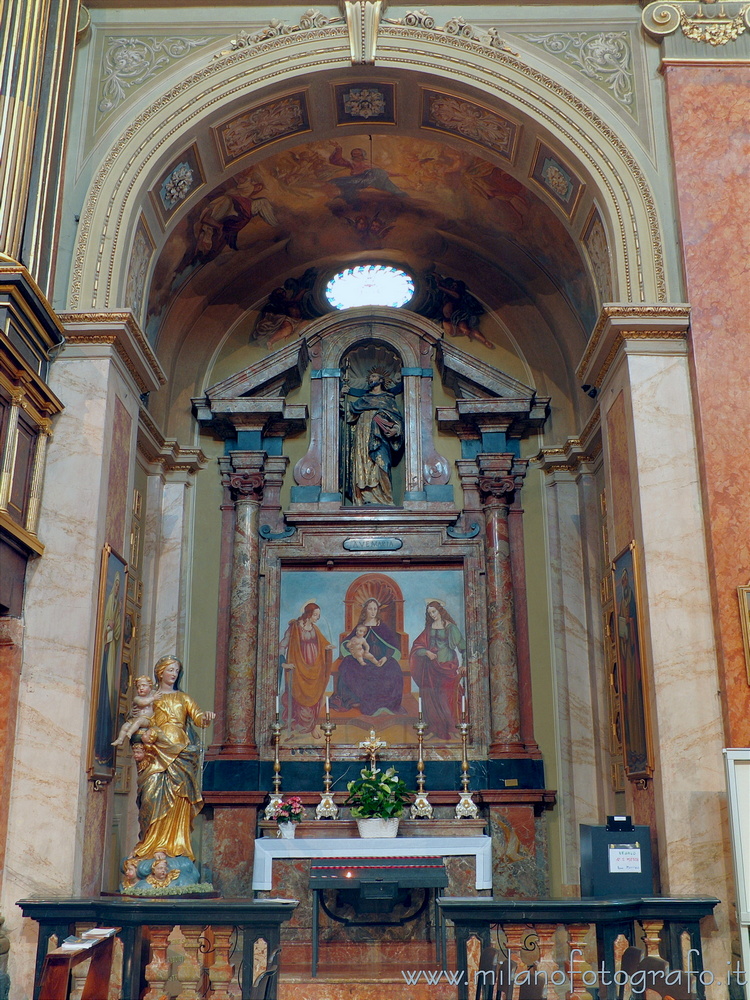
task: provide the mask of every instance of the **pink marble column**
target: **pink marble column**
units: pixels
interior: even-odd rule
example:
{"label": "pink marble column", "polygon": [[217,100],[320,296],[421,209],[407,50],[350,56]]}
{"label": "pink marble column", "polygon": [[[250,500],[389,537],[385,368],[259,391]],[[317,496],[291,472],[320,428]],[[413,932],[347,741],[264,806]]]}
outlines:
{"label": "pink marble column", "polygon": [[215,757],[220,751],[226,736],[227,692],[227,681],[231,611],[231,599],[234,568],[233,560],[235,507],[229,480],[233,472],[230,456],[222,456],[219,460],[223,493],[221,508],[221,517],[220,566],[219,571],[219,597],[215,683],[215,703],[217,715],[213,729],[214,744],[207,750],[207,758]]}
{"label": "pink marble column", "polygon": [[530,647],[523,525],[523,509],[520,498],[520,492],[528,465],[527,461],[516,459],[512,470],[516,484],[516,492],[514,501],[508,512],[508,525],[514,605],[514,618],[516,634],[516,649],[518,680],[519,733],[526,756],[541,758],[541,752],[534,738]]}
{"label": "pink marble column", "polygon": [[509,537],[508,513],[515,496],[516,482],[511,472],[513,461],[513,455],[483,455],[479,457],[481,472],[479,489],[484,505],[485,523],[488,632],[488,657],[490,688],[491,739],[489,757],[518,756],[525,750],[521,742],[518,697],[518,680],[512,570]]}
{"label": "pink marble column", "polygon": [[[750,700],[736,589],[750,580],[750,454],[744,444],[750,437],[750,409],[747,404],[750,296],[745,266],[750,254],[750,134],[750,62],[715,65],[700,61],[664,66],[674,174],[679,211],[687,295],[690,304],[693,389],[700,426],[706,527],[709,535],[718,658],[725,674],[720,685],[724,711],[727,746],[750,746]],[[705,175],[710,162],[710,179]]]}
{"label": "pink marble column", "polygon": [[226,728],[222,754],[247,759],[258,757],[254,726],[257,671],[256,664],[258,623],[259,515],[264,483],[262,470],[265,452],[233,452],[229,486],[234,499],[235,513],[226,687]]}

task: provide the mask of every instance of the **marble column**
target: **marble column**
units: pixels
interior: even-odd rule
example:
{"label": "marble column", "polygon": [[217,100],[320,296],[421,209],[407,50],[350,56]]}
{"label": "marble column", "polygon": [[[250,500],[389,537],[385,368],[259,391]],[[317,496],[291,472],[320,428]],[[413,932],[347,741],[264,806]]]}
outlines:
{"label": "marble column", "polygon": [[229,477],[229,486],[234,499],[235,511],[232,575],[226,690],[226,721],[225,740],[222,754],[247,759],[257,759],[258,751],[255,739],[255,705],[257,673],[259,568],[260,541],[259,534],[259,517],[264,485],[263,468],[265,452],[235,452],[230,453],[232,467]]}
{"label": "marble column", "polygon": [[479,455],[480,476],[478,486],[484,506],[485,524],[488,640],[488,660],[490,683],[490,702],[491,728],[489,757],[517,756],[522,755],[524,748],[520,740],[520,724],[518,700],[518,680],[512,570],[509,541],[508,514],[515,495],[516,481],[512,474],[513,455]]}

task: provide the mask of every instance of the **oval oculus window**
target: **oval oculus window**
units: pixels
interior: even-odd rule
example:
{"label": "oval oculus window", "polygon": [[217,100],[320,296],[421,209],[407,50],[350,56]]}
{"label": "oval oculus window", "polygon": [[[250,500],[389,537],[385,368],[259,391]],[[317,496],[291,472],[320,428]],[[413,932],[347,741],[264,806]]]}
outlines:
{"label": "oval oculus window", "polygon": [[333,276],[326,285],[325,294],[327,301],[338,310],[354,307],[370,305],[400,307],[409,302],[414,294],[414,282],[411,276],[403,270],[388,265],[360,265],[342,271]]}

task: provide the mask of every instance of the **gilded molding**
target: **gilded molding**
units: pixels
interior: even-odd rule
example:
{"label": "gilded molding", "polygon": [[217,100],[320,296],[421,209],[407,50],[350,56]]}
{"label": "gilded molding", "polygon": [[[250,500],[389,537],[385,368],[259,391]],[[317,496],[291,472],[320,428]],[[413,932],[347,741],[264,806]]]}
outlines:
{"label": "gilded molding", "polygon": [[[664,306],[659,304],[640,305],[620,304],[604,306],[590,338],[584,355],[576,370],[576,377],[581,381],[585,378],[585,374],[595,355],[600,349],[607,335],[617,326],[622,340],[625,326],[642,321],[643,325],[639,330],[632,329],[626,334],[629,339],[668,339],[673,336],[681,339],[685,337],[689,315],[689,305]],[[649,326],[650,321],[653,321],[654,326]]]}
{"label": "gilded molding", "polygon": [[97,344],[113,346],[137,385],[141,393],[147,393],[166,384],[167,379],[151,346],[143,334],[132,313],[128,311],[115,312],[72,312],[58,314],[66,329],[66,342],[72,345]]}
{"label": "gilded molding", "polygon": [[573,474],[593,472],[592,465],[596,460],[601,450],[600,446],[593,450],[584,448],[581,437],[570,437],[562,447],[550,448],[543,448],[532,460],[547,476],[562,471]]}
{"label": "gilded molding", "polygon": [[697,43],[706,43],[714,47],[723,46],[737,39],[750,25],[750,3],[721,3],[718,13],[706,14],[703,2],[687,4],[688,9],[681,4],[666,2],[655,2],[647,5],[642,13],[642,23],[645,30],[650,36],[658,40],[675,33],[679,28],[686,38]]}

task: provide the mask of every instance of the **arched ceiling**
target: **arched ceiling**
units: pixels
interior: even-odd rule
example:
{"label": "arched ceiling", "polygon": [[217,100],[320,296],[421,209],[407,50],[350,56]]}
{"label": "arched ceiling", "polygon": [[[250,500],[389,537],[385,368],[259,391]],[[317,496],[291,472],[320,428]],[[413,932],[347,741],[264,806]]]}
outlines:
{"label": "arched ceiling", "polygon": [[[175,323],[184,331],[213,303],[231,302],[256,316],[271,292],[313,268],[320,279],[342,265],[369,260],[402,264],[418,275],[430,268],[464,283],[489,311],[522,305],[540,313],[577,354],[595,322],[597,296],[579,234],[592,210],[585,177],[577,175],[564,155],[545,142],[543,136],[498,102],[481,101],[467,88],[415,74],[361,67],[307,78],[299,88],[257,93],[204,123],[193,144],[172,158],[151,187],[151,214],[164,233],[150,284],[145,325],[161,356],[174,336]],[[187,168],[192,184],[183,199],[179,192]],[[255,323],[249,323],[251,340],[264,337]]]}

